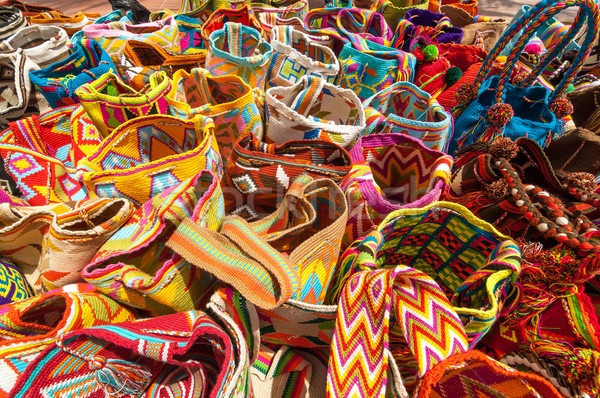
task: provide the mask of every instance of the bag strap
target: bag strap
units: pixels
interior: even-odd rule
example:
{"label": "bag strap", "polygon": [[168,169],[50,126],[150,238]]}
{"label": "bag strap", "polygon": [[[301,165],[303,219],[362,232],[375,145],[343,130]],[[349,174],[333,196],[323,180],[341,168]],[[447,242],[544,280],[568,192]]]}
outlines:
{"label": "bag strap", "polygon": [[245,220],[236,216],[227,216],[219,233],[200,226],[188,218],[183,220],[165,245],[180,255],[189,262],[208,272],[237,289],[254,304],[261,308],[272,309],[281,305],[292,297],[299,290],[299,276],[284,257],[252,229]]}
{"label": "bag strap", "polygon": [[327,375],[327,397],[340,397],[354,395],[373,397],[385,397],[388,381],[388,368],[394,365],[390,353],[390,319],[393,314],[401,329],[405,340],[418,365],[418,373],[421,377],[438,363],[456,353],[465,353],[468,349],[468,342],[465,330],[460,319],[437,283],[425,273],[410,267],[398,267],[391,269],[358,272],[351,277],[345,285],[340,298]]}
{"label": "bag strap", "polygon": [[[370,40],[386,46],[390,44],[392,39],[393,33],[382,15],[373,11],[357,9],[348,9],[344,8],[339,11],[336,22],[337,30],[347,37],[345,41],[353,41],[355,35],[360,34],[368,36]],[[371,33],[374,29],[375,33]]]}
{"label": "bag strap", "polygon": [[[243,58],[243,38],[244,34],[243,29],[241,23],[227,22],[225,25],[225,32],[224,32],[227,36],[228,48],[228,52],[232,55],[239,58]],[[260,35],[257,39],[257,41],[260,40]]]}

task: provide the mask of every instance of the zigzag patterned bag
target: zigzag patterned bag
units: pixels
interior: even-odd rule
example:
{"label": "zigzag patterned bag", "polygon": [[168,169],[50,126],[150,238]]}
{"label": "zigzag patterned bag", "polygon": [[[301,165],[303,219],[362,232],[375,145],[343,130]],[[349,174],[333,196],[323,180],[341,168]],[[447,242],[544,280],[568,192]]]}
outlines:
{"label": "zigzag patterned bag", "polygon": [[[201,35],[204,46],[204,48],[209,49],[211,40],[210,36],[215,32],[223,29],[227,23],[233,23],[242,25],[257,31],[259,36],[256,40],[258,41],[262,40],[268,43],[268,38],[256,16],[253,9],[244,4],[233,9],[225,8],[221,8],[212,13],[208,19],[202,26],[201,31]],[[232,52],[237,51],[235,48],[230,46],[229,49]],[[233,42],[237,45],[236,41]]]}
{"label": "zigzag patterned bag", "polygon": [[291,26],[277,26],[272,30],[271,44],[273,48],[273,54],[269,69],[267,89],[278,86],[289,86],[298,82],[302,76],[307,75],[319,77],[332,84],[336,82],[339,70],[339,61],[331,49],[313,41],[308,35],[296,30]]}
{"label": "zigzag patterned bag", "polygon": [[354,242],[344,253],[340,260],[339,273],[335,276],[328,296],[332,301],[337,299],[338,292],[347,284],[348,276],[357,270],[369,270],[406,265],[427,273],[440,287],[465,326],[469,344],[472,348],[491,327],[501,314],[505,306],[509,307],[516,297],[513,285],[520,272],[521,254],[516,244],[489,224],[477,218],[462,206],[447,202],[437,202],[422,208],[398,210],[392,213],[369,235]]}
{"label": "zigzag patterned bag", "polygon": [[0,306],[10,303],[27,299],[35,295],[27,282],[20,269],[16,264],[8,260],[4,256],[0,256]]}
{"label": "zigzag patterned bag", "polygon": [[97,252],[82,273],[84,278],[104,293],[132,307],[144,309],[155,315],[192,310],[208,300],[208,296],[204,297],[209,292],[214,280],[211,276],[190,264],[165,246],[166,241],[185,217],[191,217],[192,222],[212,230],[218,230],[224,216],[222,193],[219,180],[211,171],[203,170],[192,177],[161,191],[140,206],[128,222],[113,235]]}
{"label": "zigzag patterned bag", "polygon": [[212,118],[215,125],[214,133],[224,167],[227,166],[235,141],[240,137],[251,133],[260,140],[263,138],[263,122],[256,91],[238,76],[213,76],[204,68],[195,68],[189,74],[182,70],[175,73],[173,77],[173,86],[167,97],[170,115],[184,119],[191,119],[199,115]]}
{"label": "zigzag patterned bag", "polygon": [[165,72],[158,72],[151,77],[151,84],[142,88],[139,92],[125,84],[113,73],[107,73],[95,80],[79,87],[75,93],[89,116],[103,137],[107,137],[115,129],[127,121],[137,117],[158,114],[166,114],[168,107],[166,96],[171,90],[171,82]]}
{"label": "zigzag patterned bag", "polygon": [[268,73],[268,68],[273,52],[271,45],[260,37],[259,31],[250,27],[238,23],[226,22],[224,27],[211,33],[210,37],[206,62],[206,69],[215,76],[230,75],[238,76],[251,87],[264,89]]}
{"label": "zigzag patterned bag", "polygon": [[352,170],[340,185],[346,196],[349,208],[349,217],[341,247],[345,249],[356,240],[367,235],[379,225],[388,214],[402,208],[420,208],[443,199],[448,191],[450,182],[450,172],[454,160],[442,152],[426,148],[421,141],[403,134],[385,133],[361,137],[349,152],[353,162]]}
{"label": "zigzag patterned bag", "polygon": [[268,112],[266,142],[280,145],[290,140],[317,139],[333,142],[345,148],[352,146],[365,127],[365,117],[361,101],[351,90],[345,90],[314,76],[303,76],[297,83],[289,87],[275,87],[267,90],[266,99]]}
{"label": "zigzag patterned bag", "polygon": [[122,197],[130,200],[138,207],[168,188],[173,187],[195,176],[203,169],[209,170],[220,178],[222,174],[222,163],[216,139],[214,135],[214,123],[212,119],[199,116],[187,121],[174,117],[162,115],[154,115],[133,119],[119,126],[111,135],[106,138],[95,152],[79,162],[78,168],[81,178],[91,197]]}
{"label": "zigzag patterned bag", "polygon": [[365,114],[367,118],[367,125],[364,134],[372,134],[382,127],[390,132],[406,134],[420,140],[429,148],[447,153],[448,147],[453,135],[453,120],[451,115],[445,111],[432,96],[409,82],[398,82],[381,91],[364,101]]}
{"label": "zigzag patterned bag", "polygon": [[226,188],[224,192],[226,211],[251,221],[262,218],[274,212],[281,203],[292,181],[302,174],[306,174],[314,178],[330,178],[338,185],[351,169],[352,162],[347,151],[338,145],[330,142],[319,140],[310,140],[288,141],[282,145],[268,144],[263,143],[255,136],[248,134],[238,140],[235,144],[230,161],[226,169],[223,183]]}

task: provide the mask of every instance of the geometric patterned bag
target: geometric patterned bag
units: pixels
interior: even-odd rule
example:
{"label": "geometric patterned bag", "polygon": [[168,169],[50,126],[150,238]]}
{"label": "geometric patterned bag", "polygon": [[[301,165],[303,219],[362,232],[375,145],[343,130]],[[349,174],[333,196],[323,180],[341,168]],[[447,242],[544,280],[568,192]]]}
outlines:
{"label": "geometric patterned bag", "polygon": [[0,306],[13,302],[24,300],[33,296],[34,295],[32,290],[25,279],[18,266],[4,257],[5,256],[0,256]]}
{"label": "geometric patterned bag", "polygon": [[216,139],[214,135],[214,124],[212,119],[199,116],[187,121],[166,115],[152,115],[133,119],[121,125],[105,140],[95,152],[79,162],[78,167],[83,182],[91,197],[125,198],[130,200],[138,207],[166,189],[197,175],[202,169],[208,169],[218,176],[222,175],[222,166]]}
{"label": "geometric patterned bag", "polygon": [[173,77],[172,84],[172,89],[167,95],[166,99],[169,105],[169,112],[173,116],[185,119],[191,119],[198,115],[212,118],[215,125],[214,133],[224,166],[226,166],[236,140],[241,136],[251,133],[261,140],[263,136],[263,122],[256,98],[256,92],[241,78],[235,75],[217,76],[202,68],[194,68],[189,74],[184,70],[177,71]]}
{"label": "geometric patterned bag", "polygon": [[423,142],[426,147],[446,153],[453,134],[453,120],[450,114],[445,111],[431,95],[409,82],[398,82],[377,93],[364,101],[365,112],[367,119],[367,125],[364,134],[372,134],[377,131],[381,124],[391,132],[406,134]]}
{"label": "geometric patterned bag", "polygon": [[113,130],[127,121],[136,117],[157,114],[167,114],[167,107],[166,96],[171,89],[171,82],[165,72],[158,72],[151,77],[154,78],[152,85],[148,85],[138,91],[125,84],[113,73],[106,73],[97,79],[81,86],[75,92],[87,113],[103,137],[107,137]]}
{"label": "geometric patterned bag", "polygon": [[315,42],[306,34],[289,26],[275,26],[272,32],[271,45],[273,49],[273,54],[269,68],[269,74],[266,89],[278,86],[289,86],[297,83],[303,75],[308,75],[318,77],[333,85],[337,79],[340,67],[337,58],[331,49]]}
{"label": "geometric patterned bag", "polygon": [[344,250],[357,239],[368,235],[390,212],[404,208],[420,208],[444,198],[449,188],[450,176],[453,160],[450,156],[424,146],[422,142],[405,134],[385,133],[361,137],[349,152],[353,162],[352,170],[340,185],[346,196],[349,207],[349,217],[342,245]]}
{"label": "geometric patterned bag", "polygon": [[[227,8],[222,8],[213,12],[201,28],[201,34],[202,40],[206,49],[209,49],[211,40],[210,37],[214,32],[221,30],[229,23],[242,25],[252,29],[258,32],[258,36],[256,37],[256,41],[263,41],[268,43],[268,38],[265,33],[253,10],[250,6],[244,4],[233,9]],[[230,46],[229,51],[236,51],[236,49]]]}
{"label": "geometric patterned bag", "polygon": [[491,225],[477,218],[464,207],[450,202],[437,202],[422,208],[398,210],[392,213],[372,232],[366,237],[357,241],[345,251],[340,261],[339,273],[331,284],[336,287],[330,292],[334,300],[350,274],[358,270],[368,270],[406,265],[424,272],[436,281],[452,305],[465,327],[470,347],[474,346],[491,327],[501,314],[504,307],[509,305],[515,298],[513,285],[520,272],[521,254],[515,243],[499,232]]}
{"label": "geometric patterned bag", "polygon": [[333,142],[345,148],[350,148],[354,143],[365,127],[365,117],[361,102],[353,91],[341,88],[315,76],[304,76],[295,84],[288,87],[275,87],[267,90],[267,101],[268,113],[266,142],[280,145],[290,140],[317,139]]}
{"label": "geometric patterned bag", "polygon": [[210,73],[216,76],[229,75],[239,76],[248,86],[264,89],[268,73],[267,69],[273,53],[271,45],[261,38],[257,30],[239,23],[226,22],[224,27],[211,33],[209,43],[206,63],[206,67]]}

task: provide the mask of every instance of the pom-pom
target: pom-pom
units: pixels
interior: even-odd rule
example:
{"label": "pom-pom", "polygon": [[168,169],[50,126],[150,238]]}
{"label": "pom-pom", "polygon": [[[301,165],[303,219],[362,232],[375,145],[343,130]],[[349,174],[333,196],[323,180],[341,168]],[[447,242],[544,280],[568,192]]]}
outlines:
{"label": "pom-pom", "polygon": [[534,54],[539,55],[545,50],[537,43],[530,43],[525,47],[524,51],[529,54]]}
{"label": "pom-pom", "polygon": [[452,86],[453,85],[462,77],[462,72],[459,67],[453,66],[446,70],[445,80],[448,86]]}
{"label": "pom-pom", "polygon": [[429,44],[423,48],[423,52],[425,56],[425,60],[428,61],[432,61],[438,58],[439,54],[439,50],[437,46],[433,44]]}
{"label": "pom-pom", "polygon": [[590,173],[584,172],[574,172],[572,173],[568,173],[567,177],[565,178],[565,182],[568,186],[580,188],[582,190],[586,192],[593,192],[596,190],[597,186],[594,175]]}
{"label": "pom-pom", "polygon": [[528,77],[528,73],[524,71],[520,70],[521,71],[517,71],[512,78],[512,83],[517,86],[517,85],[521,85],[527,78]]}
{"label": "pom-pom", "polygon": [[510,138],[506,137],[502,137],[493,141],[490,146],[488,152],[496,158],[504,158],[510,161],[512,159],[517,155],[518,151],[518,147]]}
{"label": "pom-pom", "polygon": [[504,126],[510,121],[514,114],[512,106],[508,104],[504,103],[499,103],[492,105],[488,111],[487,116],[488,121],[491,126]]}
{"label": "pom-pom", "polygon": [[490,198],[491,199],[496,202],[500,202],[509,197],[510,193],[510,189],[506,180],[504,179],[499,179],[486,186],[485,188]]}
{"label": "pom-pom", "polygon": [[565,97],[560,97],[553,102],[550,107],[550,110],[555,114],[557,118],[561,119],[573,113],[574,109],[572,103]]}
{"label": "pom-pom", "polygon": [[467,107],[467,105],[477,98],[478,93],[477,89],[474,85],[470,83],[466,83],[459,87],[455,93],[455,97],[459,105]]}

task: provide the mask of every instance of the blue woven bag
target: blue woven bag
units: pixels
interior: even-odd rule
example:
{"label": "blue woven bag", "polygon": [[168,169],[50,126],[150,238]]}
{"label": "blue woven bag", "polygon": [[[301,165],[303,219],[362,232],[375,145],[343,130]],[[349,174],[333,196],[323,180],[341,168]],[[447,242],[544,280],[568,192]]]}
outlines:
{"label": "blue woven bag", "polygon": [[84,84],[88,83],[109,72],[115,73],[116,69],[114,64],[110,57],[97,41],[87,40],[85,45],[80,42],[75,43],[75,51],[68,57],[45,68],[39,70],[35,70],[30,73],[30,78],[34,85],[44,96],[52,108],[64,106],[79,102],[75,90]]}
{"label": "blue woven bag", "polygon": [[[461,86],[457,92],[458,105],[452,111],[455,118],[455,131],[462,133],[452,141],[448,153],[452,154],[458,149],[479,141],[490,141],[502,136],[514,139],[525,136],[535,140],[541,147],[546,147],[552,139],[561,135],[566,127],[563,119],[571,113],[573,108],[564,95],[567,89],[579,72],[598,37],[598,27],[600,19],[598,4],[593,0],[568,0],[561,2],[543,0],[526,12],[506,30],[486,59],[474,83]],[[545,28],[545,22],[564,9],[579,5],[580,11],[570,30],[561,39],[532,70],[525,74],[516,74],[511,84],[511,75],[516,68],[519,57],[532,36]],[[543,71],[563,50],[564,46],[571,42],[584,25],[588,28],[581,48],[561,81],[553,90],[541,85],[534,85]],[[491,76],[492,65],[500,53],[525,26],[526,28],[517,41],[508,57],[499,76]]]}

